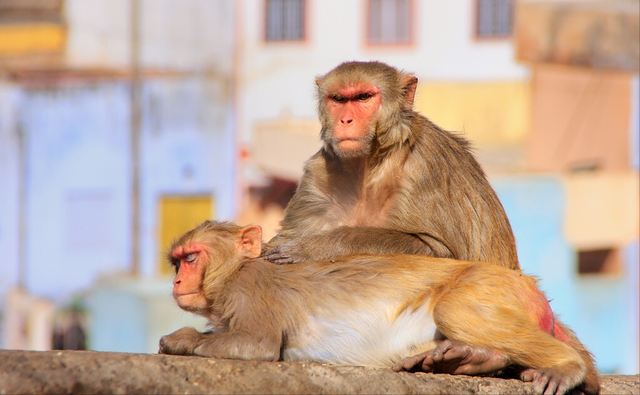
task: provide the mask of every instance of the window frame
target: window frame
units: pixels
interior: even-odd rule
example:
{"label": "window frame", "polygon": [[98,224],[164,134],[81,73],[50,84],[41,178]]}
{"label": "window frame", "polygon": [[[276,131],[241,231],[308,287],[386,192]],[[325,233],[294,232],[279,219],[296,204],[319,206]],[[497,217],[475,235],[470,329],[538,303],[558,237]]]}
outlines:
{"label": "window frame", "polygon": [[301,15],[301,37],[296,39],[290,39],[286,38],[278,39],[269,39],[269,1],[287,1],[285,0],[265,0],[263,4],[263,9],[264,13],[262,19],[263,23],[262,36],[262,41],[268,44],[305,43],[308,39],[309,20],[308,17],[309,4],[310,0],[298,0],[301,4],[302,8]]}
{"label": "window frame", "polygon": [[[473,26],[474,26],[473,32],[475,40],[484,41],[489,41],[494,40],[501,41],[513,39],[512,38],[514,34],[515,22],[515,14],[516,0],[504,0],[511,3],[510,28],[510,33],[503,35],[497,35],[494,30],[491,35],[480,35],[480,29],[481,25],[480,20],[481,5],[479,4],[483,1],[492,1],[494,3],[501,0],[475,0],[475,5]],[[495,19],[492,26],[495,31]],[[495,13],[495,3],[493,9]]]}
{"label": "window frame", "polygon": [[579,276],[608,275],[621,275],[623,272],[622,252],[620,248],[611,245],[606,247],[576,249],[577,271]]}
{"label": "window frame", "polygon": [[417,5],[415,0],[407,0],[408,4],[408,40],[404,42],[399,41],[391,42],[373,42],[371,38],[372,14],[372,0],[367,0],[365,3],[366,11],[365,9],[364,40],[367,47],[380,48],[388,47],[389,48],[400,48],[413,47],[415,43]]}

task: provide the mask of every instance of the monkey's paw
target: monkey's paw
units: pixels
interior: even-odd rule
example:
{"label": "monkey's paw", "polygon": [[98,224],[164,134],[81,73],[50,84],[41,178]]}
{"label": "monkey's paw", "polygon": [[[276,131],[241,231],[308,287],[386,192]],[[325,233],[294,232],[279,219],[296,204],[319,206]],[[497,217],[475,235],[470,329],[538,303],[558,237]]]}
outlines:
{"label": "monkey's paw", "polygon": [[190,327],[185,327],[161,338],[159,344],[159,354],[184,355],[191,355],[194,349],[199,343],[203,335],[195,329]]}
{"label": "monkey's paw", "polygon": [[457,341],[452,341],[447,339],[441,342],[433,349],[417,355],[405,358],[394,365],[392,369],[395,371],[415,371],[456,374],[475,375],[485,375],[494,373],[508,366],[510,361],[507,356],[503,354],[492,350],[486,347],[473,346]]}

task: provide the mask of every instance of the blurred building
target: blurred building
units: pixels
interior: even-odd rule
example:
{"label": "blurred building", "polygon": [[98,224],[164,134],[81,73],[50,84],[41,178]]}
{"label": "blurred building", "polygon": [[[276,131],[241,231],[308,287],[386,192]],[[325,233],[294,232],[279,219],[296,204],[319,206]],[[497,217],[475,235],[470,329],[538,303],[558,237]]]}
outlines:
{"label": "blurred building", "polygon": [[[232,119],[233,87],[233,3],[220,0],[0,0],[0,248],[6,256],[0,279],[0,298],[16,285],[33,294],[59,299],[90,287],[98,276],[137,271],[144,280],[170,270],[162,258],[171,239],[204,219],[214,217],[230,218],[236,211],[236,153]],[[159,286],[118,285],[120,297],[130,304],[110,307],[122,325],[144,319],[146,311],[136,310],[140,299],[159,297],[166,306],[166,314],[180,314],[171,299],[171,281],[166,277]],[[94,328],[115,329],[105,321],[113,317],[99,309],[101,292],[91,295]],[[89,333],[90,346],[108,348],[100,334]],[[126,340],[129,330],[111,330]],[[6,326],[6,336],[16,331]],[[131,218],[140,219],[136,226]]]}
{"label": "blurred building", "polygon": [[[157,274],[160,253],[166,247],[161,242],[190,227],[206,217],[231,217],[236,209],[235,177],[236,155],[232,118],[233,6],[227,1],[42,0],[38,1],[0,0],[0,169],[2,184],[0,191],[0,245],[7,258],[0,290],[18,281],[20,263],[25,287],[51,297],[90,285],[97,273],[131,269],[133,239],[130,217],[139,209],[139,271],[146,276]],[[133,161],[139,161],[139,208],[132,207]],[[136,74],[138,97],[132,104],[132,73]],[[132,111],[139,111],[139,123],[132,123]]]}

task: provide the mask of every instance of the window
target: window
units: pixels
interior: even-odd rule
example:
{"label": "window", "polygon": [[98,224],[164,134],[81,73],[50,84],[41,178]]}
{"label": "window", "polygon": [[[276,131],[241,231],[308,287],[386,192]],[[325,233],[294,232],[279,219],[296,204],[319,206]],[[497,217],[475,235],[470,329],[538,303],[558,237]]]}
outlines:
{"label": "window", "polygon": [[512,33],[513,23],[513,12],[514,0],[477,0],[477,20],[476,25],[477,29],[476,33],[479,38],[497,38],[510,37]]}
{"label": "window", "polygon": [[304,40],[305,36],[305,0],[267,0],[266,19],[266,41],[297,41]]}
{"label": "window", "polygon": [[613,274],[621,272],[621,259],[619,250],[612,248],[605,248],[601,249],[578,250],[578,274]]}
{"label": "window", "polygon": [[158,271],[161,275],[170,275],[174,274],[174,270],[166,260],[166,254],[171,245],[171,243],[187,231],[193,228],[203,221],[214,217],[214,203],[211,195],[193,195],[191,196],[162,196],[159,203],[159,224]]}
{"label": "window", "polygon": [[0,23],[31,23],[38,22],[61,23],[62,19],[62,14],[63,0],[0,0]]}
{"label": "window", "polygon": [[369,0],[368,28],[367,35],[368,43],[374,45],[397,44],[410,44],[412,28],[411,23],[411,0]]}

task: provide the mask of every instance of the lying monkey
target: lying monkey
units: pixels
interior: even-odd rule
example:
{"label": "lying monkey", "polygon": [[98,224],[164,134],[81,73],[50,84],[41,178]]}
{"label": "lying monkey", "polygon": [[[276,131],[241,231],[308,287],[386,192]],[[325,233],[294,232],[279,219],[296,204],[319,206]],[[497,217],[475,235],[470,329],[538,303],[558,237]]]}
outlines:
{"label": "lying monkey", "polygon": [[[437,370],[437,366],[457,357],[446,355],[451,342],[462,342],[490,353],[497,352],[508,358],[507,364],[522,367],[521,379],[532,382],[537,393],[562,394],[577,386],[586,393],[598,393],[599,384],[586,377],[586,362],[567,342],[566,336],[555,323],[550,306],[532,277],[492,264],[468,262],[414,255],[350,255],[329,260],[293,265],[273,265],[262,258],[262,229],[257,226],[242,227],[226,222],[206,221],[174,242],[168,258],[176,270],[173,294],[180,308],[207,317],[215,333],[201,333],[192,328],[183,328],[160,339],[160,353],[265,361],[306,361],[410,370],[419,367],[424,371]],[[472,373],[461,370],[453,373]]]}

